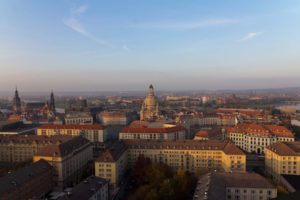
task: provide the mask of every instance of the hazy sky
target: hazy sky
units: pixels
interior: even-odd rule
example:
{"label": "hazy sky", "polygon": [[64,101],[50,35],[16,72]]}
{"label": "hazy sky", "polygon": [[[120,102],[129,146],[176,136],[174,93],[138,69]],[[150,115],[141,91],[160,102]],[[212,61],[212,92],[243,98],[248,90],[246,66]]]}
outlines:
{"label": "hazy sky", "polygon": [[84,1],[62,0],[0,0],[0,91],[13,90],[16,84],[20,91],[71,91],[132,90],[144,89],[152,82],[157,89],[232,89],[290,87],[300,86],[300,0],[294,0],[118,0],[88,0]]}

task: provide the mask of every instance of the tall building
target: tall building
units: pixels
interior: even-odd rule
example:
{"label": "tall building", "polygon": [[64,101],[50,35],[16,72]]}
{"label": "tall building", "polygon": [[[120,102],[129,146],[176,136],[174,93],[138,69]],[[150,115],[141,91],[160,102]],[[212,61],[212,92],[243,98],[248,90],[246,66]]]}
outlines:
{"label": "tall building", "polygon": [[86,169],[88,162],[92,160],[93,156],[92,146],[91,142],[84,138],[80,136],[71,139],[66,142],[58,144],[52,144],[44,147],[39,150],[33,157],[33,162],[36,162],[42,159],[46,160],[49,164],[53,166],[54,170],[54,176],[55,186],[58,189],[60,189],[77,184],[81,180],[82,176]]}
{"label": "tall building", "polygon": [[15,94],[15,95],[13,99],[13,105],[12,103],[13,109],[14,111],[18,113],[19,112],[21,111],[21,100],[19,96],[17,88],[16,87]]}
{"label": "tall building", "polygon": [[55,112],[55,100],[53,91],[52,91],[50,96],[50,100],[49,109],[54,112]]}
{"label": "tall building", "polygon": [[141,108],[140,114],[140,118],[141,120],[152,121],[158,118],[159,117],[159,113],[158,100],[156,96],[154,94],[154,89],[152,85],[152,83],[149,87],[148,92],[146,98],[145,98]]}

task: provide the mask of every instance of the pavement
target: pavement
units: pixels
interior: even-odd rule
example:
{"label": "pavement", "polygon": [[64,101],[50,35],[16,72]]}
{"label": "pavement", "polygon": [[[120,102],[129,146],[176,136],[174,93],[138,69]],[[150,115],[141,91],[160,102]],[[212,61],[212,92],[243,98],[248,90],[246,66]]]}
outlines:
{"label": "pavement", "polygon": [[210,179],[211,173],[207,173],[207,174],[202,175],[198,180],[195,191],[193,198],[193,200],[207,200],[208,198],[208,191],[210,184]]}

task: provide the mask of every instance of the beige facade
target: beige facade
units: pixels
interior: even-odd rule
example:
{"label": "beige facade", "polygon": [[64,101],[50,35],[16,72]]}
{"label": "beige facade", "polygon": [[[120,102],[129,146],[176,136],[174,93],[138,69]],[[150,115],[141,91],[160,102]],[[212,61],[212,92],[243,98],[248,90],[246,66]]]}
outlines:
{"label": "beige facade", "polygon": [[84,137],[94,143],[105,142],[107,139],[107,134],[106,130],[102,126],[98,124],[88,125],[58,125],[46,124],[48,125],[43,125],[38,128],[37,131],[37,135],[45,135],[49,136],[54,135],[66,135],[73,136],[73,137],[82,135]]}
{"label": "beige facade", "polygon": [[66,136],[47,136],[27,135],[0,135],[0,161],[3,162],[25,162],[32,161],[32,157],[36,154],[38,150],[49,145],[55,144],[59,144],[68,140],[72,139],[72,137]]}
{"label": "beige facade", "polygon": [[111,186],[115,187],[119,184],[127,168],[128,163],[127,158],[128,160],[128,152],[127,148],[124,144],[123,142],[116,142],[111,149],[105,151],[95,162],[95,176],[99,177],[104,178],[109,181]]}
{"label": "beige facade", "polygon": [[171,127],[169,128],[124,128],[119,134],[119,139],[125,140],[132,139],[142,139],[161,140],[182,140],[186,139],[186,133],[185,128],[181,127]]}
{"label": "beige facade", "polygon": [[254,124],[240,124],[235,127],[231,127],[226,129],[226,137],[232,141],[238,146],[242,149],[247,152],[254,152],[260,154],[264,153],[266,147],[274,143],[281,141],[294,141],[294,137],[292,133],[286,128],[282,126],[278,126],[266,125],[265,126]]}
{"label": "beige facade", "polygon": [[46,160],[49,164],[53,166],[55,171],[54,176],[55,183],[58,188],[63,188],[74,185],[79,182],[83,171],[89,161],[91,161],[93,157],[92,144],[86,139],[82,137],[74,137],[74,138],[64,143],[57,145],[50,145],[39,150],[33,158],[34,163],[35,162],[42,159]]}
{"label": "beige facade", "polygon": [[143,140],[124,140],[126,147],[121,150],[109,150],[100,156],[95,163],[95,175],[100,177],[109,179],[115,187],[119,182],[127,166],[131,167],[136,161],[140,155],[143,155],[150,158],[152,162],[161,162],[167,164],[174,170],[181,169],[191,172],[200,173],[210,170],[217,169],[221,169],[227,172],[245,172],[246,168],[246,156],[241,150],[232,144],[226,141],[195,141],[191,140],[177,141],[165,141]]}
{"label": "beige facade", "polygon": [[275,178],[277,179],[281,175],[300,175],[300,142],[279,142],[272,145],[271,145],[265,149],[265,163],[266,171]]}

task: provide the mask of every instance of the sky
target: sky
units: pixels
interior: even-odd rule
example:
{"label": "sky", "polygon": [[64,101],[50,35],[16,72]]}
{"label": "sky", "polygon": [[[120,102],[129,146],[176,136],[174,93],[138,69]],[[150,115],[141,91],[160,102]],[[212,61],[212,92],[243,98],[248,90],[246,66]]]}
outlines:
{"label": "sky", "polygon": [[11,91],[17,86],[20,91],[96,91],[118,91],[145,90],[151,82],[157,90],[186,90],[247,89],[300,87],[300,0],[167,0],[84,0],[80,1],[70,0],[0,0],[0,91]]}

